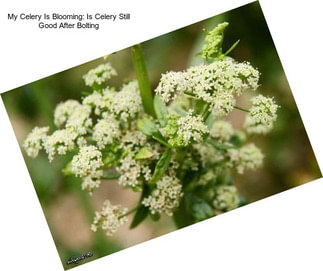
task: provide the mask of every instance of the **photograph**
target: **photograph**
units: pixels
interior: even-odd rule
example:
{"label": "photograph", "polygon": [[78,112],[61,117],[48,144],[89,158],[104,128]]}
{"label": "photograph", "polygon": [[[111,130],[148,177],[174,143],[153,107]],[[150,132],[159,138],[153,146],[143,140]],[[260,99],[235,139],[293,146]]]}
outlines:
{"label": "photograph", "polygon": [[235,209],[314,180],[322,176],[261,8],[257,1],[173,31],[116,52],[108,52],[102,57],[6,92],[1,95],[58,253],[65,270],[83,264]]}

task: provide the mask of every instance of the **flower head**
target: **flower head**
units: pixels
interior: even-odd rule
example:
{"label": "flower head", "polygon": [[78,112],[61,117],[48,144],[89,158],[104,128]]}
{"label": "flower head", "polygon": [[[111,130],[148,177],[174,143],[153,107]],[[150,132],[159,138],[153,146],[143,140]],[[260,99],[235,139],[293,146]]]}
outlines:
{"label": "flower head", "polygon": [[175,99],[177,95],[182,93],[185,89],[189,88],[188,83],[185,79],[185,73],[183,72],[175,72],[171,71],[169,72],[164,73],[166,74],[162,74],[159,84],[155,90],[156,94],[160,96],[163,101],[167,103],[168,102]]}
{"label": "flower head", "polygon": [[57,127],[62,127],[75,110],[77,108],[81,106],[81,105],[78,101],[74,100],[67,100],[67,101],[59,103],[56,107],[55,109],[54,116],[54,122]]}
{"label": "flower head", "polygon": [[63,129],[59,130],[56,130],[53,134],[48,136],[43,139],[43,144],[44,148],[48,155],[48,159],[51,161],[53,160],[55,155],[57,154],[62,155],[64,155],[69,151],[73,150],[75,146],[75,141],[78,135],[74,131],[67,129]]}
{"label": "flower head", "polygon": [[174,209],[178,207],[180,202],[181,197],[183,196],[182,187],[180,183],[179,179],[173,176],[169,176],[165,175],[162,179],[157,182],[157,186],[155,190],[147,197],[143,199],[142,204],[150,209],[152,214],[157,213],[164,213],[172,217]]}
{"label": "flower head", "polygon": [[[96,115],[100,115],[104,109],[105,108],[107,108],[111,102],[111,101],[109,98],[108,100],[104,98],[102,94],[97,91],[94,91],[93,93],[85,97],[84,98],[82,102],[84,105],[88,105],[94,108],[94,112]],[[107,89],[102,92],[105,93],[108,91],[109,91],[110,93],[110,89],[108,90]]]}
{"label": "flower head", "polygon": [[95,84],[100,85],[113,76],[117,75],[117,73],[110,63],[104,63],[106,64],[102,64],[95,68],[90,70],[88,73],[83,76],[83,78],[85,82],[86,85],[91,87],[95,85]]}
{"label": "flower head", "polygon": [[121,136],[121,131],[119,127],[119,122],[112,117],[111,116],[107,116],[106,118],[99,120],[93,129],[93,138],[97,143],[97,145],[99,149],[103,149],[106,145],[111,144],[117,139]]}
{"label": "flower head", "polygon": [[236,169],[239,174],[243,174],[245,169],[247,169],[254,170],[258,168],[262,165],[264,156],[259,148],[256,147],[253,143],[249,143],[241,148],[237,150],[238,149],[231,149],[228,151],[230,159],[230,163],[229,163],[232,167],[236,167]]}
{"label": "flower head", "polygon": [[134,118],[136,114],[142,110],[141,100],[138,83],[137,81],[132,81],[128,83],[123,85],[123,86],[119,92],[115,92],[115,94],[112,101],[111,108],[111,113],[115,115],[115,116],[119,116],[122,120],[126,121],[130,118]]}
{"label": "flower head", "polygon": [[220,120],[219,121],[215,121],[210,130],[210,136],[214,138],[220,142],[224,142],[229,141],[231,137],[234,133],[234,130],[232,126],[229,122]]}
{"label": "flower head", "polygon": [[103,175],[103,170],[100,169],[103,165],[102,158],[102,154],[95,146],[91,145],[92,146],[82,146],[78,154],[73,157],[72,162],[72,170],[75,175],[82,178],[82,190],[88,190],[91,196],[93,188],[98,188],[101,182],[101,179]]}
{"label": "flower head", "polygon": [[91,145],[89,146],[85,146],[81,147],[79,153],[73,157],[72,162],[72,170],[75,174],[76,176],[80,177],[93,176],[97,177],[100,175],[102,176],[101,170],[99,170],[103,165],[102,158],[102,154],[95,146]]}
{"label": "flower head", "polygon": [[229,211],[239,207],[239,205],[240,201],[238,192],[235,186],[229,185],[219,185],[215,190],[215,197],[213,201],[213,206],[217,209],[223,211]]}
{"label": "flower head", "polygon": [[79,135],[84,135],[87,133],[87,129],[91,127],[92,125],[92,119],[90,118],[91,110],[90,106],[86,105],[81,105],[77,107],[76,107],[74,111],[72,113],[68,118],[66,124],[66,128],[68,128],[75,132]]}
{"label": "flower head", "polygon": [[163,131],[170,137],[169,142],[172,146],[179,147],[186,146],[193,142],[197,143],[203,141],[203,136],[209,132],[207,127],[204,123],[201,115],[194,116],[191,110],[187,115],[183,117],[171,116],[170,117],[166,126]]}
{"label": "flower head", "polygon": [[222,44],[224,36],[224,31],[225,29],[229,24],[226,22],[219,24],[211,31],[207,32],[207,34],[205,40],[206,44],[203,46],[202,51],[202,55],[201,53],[202,58],[207,59],[205,60],[217,58],[221,56],[222,56]]}
{"label": "flower head", "polygon": [[247,62],[239,63],[231,59],[226,59],[222,61],[216,61],[208,65],[203,64],[191,67],[185,71],[181,72],[170,72],[163,75],[160,82],[155,91],[165,102],[168,102],[183,94],[196,99],[200,99],[209,104],[209,110],[217,117],[222,117],[231,112],[235,104],[234,94],[240,95],[244,90],[249,89],[254,90],[258,88],[259,72],[248,63]]}
{"label": "flower head", "polygon": [[269,132],[273,128],[273,124],[277,117],[277,113],[278,106],[275,102],[273,98],[269,97],[264,97],[263,95],[259,95],[251,99],[252,105],[248,114],[245,121],[244,125],[248,133],[255,133],[264,134]]}
{"label": "flower head", "polygon": [[40,127],[35,127],[28,135],[23,144],[23,146],[28,156],[34,158],[38,156],[39,152],[43,147],[43,142],[47,136],[48,130],[49,132],[49,127],[44,127],[38,128]]}
{"label": "flower head", "polygon": [[98,227],[99,227],[106,232],[106,235],[111,236],[117,231],[117,229],[128,221],[127,217],[125,215],[129,209],[125,208],[124,207],[123,209],[121,205],[112,205],[109,200],[105,200],[103,205],[100,211],[101,212],[95,212],[95,216],[93,222],[91,226],[91,230],[95,232],[96,232]]}

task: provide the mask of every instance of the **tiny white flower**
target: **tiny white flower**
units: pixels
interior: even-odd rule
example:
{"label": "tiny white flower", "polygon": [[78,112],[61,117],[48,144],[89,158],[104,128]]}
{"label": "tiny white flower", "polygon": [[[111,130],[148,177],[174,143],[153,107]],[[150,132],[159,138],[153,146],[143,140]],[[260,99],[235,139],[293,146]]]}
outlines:
{"label": "tiny white flower", "polygon": [[229,211],[234,209],[238,207],[240,202],[239,195],[236,187],[232,185],[219,185],[215,190],[215,198],[213,201],[213,206],[217,209],[223,211]]}
{"label": "tiny white flower", "polygon": [[277,113],[278,106],[275,102],[273,98],[269,97],[264,97],[263,95],[259,95],[255,97],[251,98],[252,106],[249,111],[251,111],[247,114],[244,126],[248,133],[253,133],[264,134],[269,132],[273,128],[273,124],[277,117]]}
{"label": "tiny white flower", "polygon": [[105,147],[105,146],[114,142],[114,140],[118,139],[121,135],[121,131],[119,127],[119,122],[112,117],[107,116],[106,118],[99,120],[93,129],[93,138],[97,143],[98,148],[101,149]]}
{"label": "tiny white flower", "polygon": [[110,63],[104,63],[106,64],[102,64],[95,68],[90,70],[88,73],[83,76],[86,85],[91,87],[95,84],[96,84],[100,85],[113,76],[117,75],[117,73]]}
{"label": "tiny white flower", "polygon": [[64,155],[69,151],[73,150],[75,147],[75,141],[78,135],[74,131],[67,129],[60,129],[62,130],[57,130],[51,135],[44,138],[43,143],[44,148],[48,155],[49,160],[51,161],[53,160],[55,155],[57,154],[62,155]]}
{"label": "tiny white flower", "polygon": [[236,169],[239,174],[243,174],[245,169],[247,169],[254,170],[258,168],[262,165],[264,156],[259,148],[254,145],[253,143],[250,143],[238,149],[229,149],[228,151],[230,159],[229,165],[236,168]]}
{"label": "tiny white flower", "polygon": [[210,136],[214,138],[220,142],[224,142],[229,141],[231,137],[234,133],[234,130],[232,126],[229,122],[220,120],[219,121],[215,121],[210,130]]}
{"label": "tiny white flower", "polygon": [[126,121],[130,118],[134,118],[136,114],[142,110],[142,106],[138,83],[137,81],[132,81],[128,83],[123,85],[120,91],[116,92],[112,100],[111,108],[110,109],[112,114],[116,116],[120,116],[122,120]]}
{"label": "tiny white flower", "polygon": [[75,110],[77,108],[81,106],[81,105],[78,101],[74,100],[67,100],[67,101],[59,103],[56,107],[55,109],[54,116],[54,122],[57,127],[62,127]]}
{"label": "tiny white flower", "polygon": [[78,134],[79,135],[85,135],[90,127],[92,126],[92,119],[90,118],[91,110],[90,106],[86,105],[82,105],[80,106],[75,108],[75,109],[72,114],[71,114],[67,120],[66,124],[66,128],[68,128],[72,130]]}
{"label": "tiny white flower", "polygon": [[48,130],[49,132],[49,127],[44,127],[38,128],[40,127],[35,127],[28,135],[23,144],[23,146],[28,156],[34,158],[38,156],[39,152],[43,147],[43,142],[47,136]]}
{"label": "tiny white flower", "polygon": [[173,176],[169,176],[165,175],[162,179],[157,182],[155,191],[153,190],[152,194],[147,197],[143,199],[142,204],[147,207],[149,207],[151,214],[158,213],[164,213],[172,217],[174,209],[179,206],[180,200],[183,195],[182,189],[182,185],[180,184],[180,180]]}
{"label": "tiny white flower", "polygon": [[95,146],[91,145],[89,146],[85,146],[81,147],[79,153],[73,157],[72,162],[72,170],[75,174],[76,176],[80,177],[93,176],[97,178],[101,175],[102,177],[102,172],[100,169],[103,165],[102,158],[102,154]]}
{"label": "tiny white flower", "polygon": [[95,216],[93,222],[91,226],[91,230],[95,232],[95,230],[96,232],[98,227],[105,231],[107,236],[112,236],[117,230],[117,229],[128,221],[128,218],[125,216],[128,210],[127,208],[123,208],[121,205],[112,205],[109,200],[105,200],[103,205],[100,211],[101,212],[95,212]]}

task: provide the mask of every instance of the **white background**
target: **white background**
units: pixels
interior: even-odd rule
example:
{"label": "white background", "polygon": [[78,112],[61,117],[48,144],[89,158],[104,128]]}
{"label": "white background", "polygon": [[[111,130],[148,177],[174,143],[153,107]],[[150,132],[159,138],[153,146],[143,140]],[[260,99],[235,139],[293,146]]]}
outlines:
{"label": "white background", "polygon": [[[236,210],[100,259],[72,270],[231,270],[323,270],[322,252],[323,244],[323,220],[322,216],[323,196],[323,185],[320,179]],[[0,52],[1,70],[0,91],[2,92],[25,84],[139,42],[162,34],[250,2],[225,0],[219,1],[168,1],[93,1],[50,1],[1,1],[1,48]],[[0,270],[63,270],[53,241],[2,102],[0,100],[0,151],[1,251]],[[315,153],[321,168],[323,164],[323,138],[322,119],[323,109],[322,66],[323,60],[321,31],[322,25],[320,1],[286,1],[264,0],[260,2]],[[37,29],[35,22],[15,23],[7,21],[7,14],[11,12],[41,13],[54,11],[67,13],[72,12],[130,12],[133,16],[131,22],[123,22],[103,24],[100,31],[45,31]]]}

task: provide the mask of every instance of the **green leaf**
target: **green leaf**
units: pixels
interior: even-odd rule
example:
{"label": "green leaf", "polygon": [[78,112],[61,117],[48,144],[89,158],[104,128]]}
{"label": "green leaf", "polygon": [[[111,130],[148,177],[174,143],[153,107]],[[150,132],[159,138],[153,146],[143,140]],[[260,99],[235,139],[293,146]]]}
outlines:
{"label": "green leaf", "polygon": [[130,229],[132,229],[139,225],[147,216],[149,213],[149,209],[146,207],[142,205],[140,205],[140,206],[137,210],[130,226]]}
{"label": "green leaf", "polygon": [[148,74],[146,66],[142,48],[140,44],[138,44],[131,47],[132,58],[135,71],[138,82],[142,103],[144,110],[147,114],[149,114],[155,118],[155,114],[153,105],[153,101],[152,92],[150,86]]}
{"label": "green leaf", "polygon": [[142,201],[149,193],[149,187],[146,185],[144,185],[142,191],[141,196],[139,202],[139,207],[136,212],[130,226],[130,229],[132,229],[139,225],[148,215],[149,213],[149,209],[143,205],[142,206]]}
{"label": "green leaf", "polygon": [[147,118],[143,118],[137,122],[137,126],[138,130],[148,136],[151,136],[156,140],[162,144],[166,146],[170,147],[170,146],[164,138],[160,132],[157,128],[154,122]]}
{"label": "green leaf", "polygon": [[143,119],[138,120],[137,125],[138,130],[140,131],[146,135],[151,136],[158,131],[158,130],[154,122],[147,118],[143,118]]}
{"label": "green leaf", "polygon": [[146,159],[152,157],[153,155],[152,151],[146,147],[142,147],[135,156],[135,159],[139,160],[142,159]]}
{"label": "green leaf", "polygon": [[67,176],[71,176],[75,174],[74,173],[72,170],[72,165],[71,160],[62,170],[63,175]]}
{"label": "green leaf", "polygon": [[155,167],[154,173],[152,177],[150,182],[153,184],[155,184],[164,174],[168,167],[171,160],[171,156],[172,154],[171,149],[167,149],[163,154],[157,163]]}
{"label": "green leaf", "polygon": [[166,106],[164,102],[162,101],[158,95],[157,94],[154,98],[154,106],[155,112],[160,123],[162,127],[166,126],[168,119],[168,111]]}
{"label": "green leaf", "polygon": [[171,146],[164,138],[159,131],[155,133],[154,133],[152,137],[159,142],[164,145],[170,148]]}
{"label": "green leaf", "polygon": [[194,217],[196,221],[201,221],[211,217],[214,216],[214,211],[212,207],[204,200],[201,198],[193,194],[189,193],[185,195],[185,200],[187,211]]}

